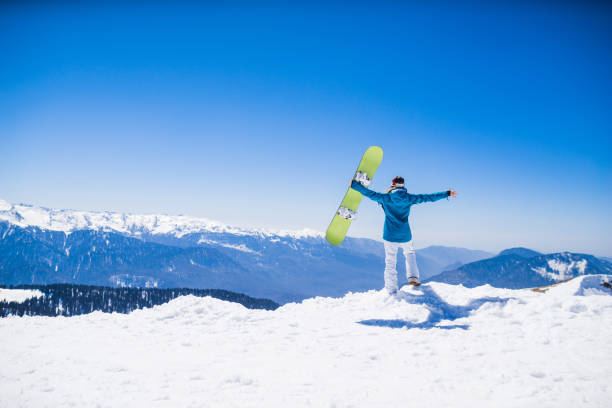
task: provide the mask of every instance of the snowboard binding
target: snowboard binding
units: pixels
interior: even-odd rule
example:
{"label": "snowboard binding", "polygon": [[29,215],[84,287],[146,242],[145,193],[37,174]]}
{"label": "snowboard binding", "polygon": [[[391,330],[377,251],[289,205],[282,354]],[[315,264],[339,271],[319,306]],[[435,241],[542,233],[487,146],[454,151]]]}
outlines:
{"label": "snowboard binding", "polygon": [[356,219],[357,215],[357,211],[355,211],[351,210],[346,207],[342,206],[340,206],[337,212],[338,215],[343,218],[348,220],[352,220]]}
{"label": "snowboard binding", "polygon": [[355,174],[354,180],[358,182],[365,187],[369,186],[371,182],[371,180],[365,172],[359,171]]}

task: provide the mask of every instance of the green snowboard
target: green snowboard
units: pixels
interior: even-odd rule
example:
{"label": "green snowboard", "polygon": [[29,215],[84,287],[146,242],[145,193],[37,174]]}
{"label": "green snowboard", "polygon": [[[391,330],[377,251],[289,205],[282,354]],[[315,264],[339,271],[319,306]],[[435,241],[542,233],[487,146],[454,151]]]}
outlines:
{"label": "green snowboard", "polygon": [[[352,220],[355,218],[358,207],[362,199],[363,195],[357,191],[349,187],[349,188],[342,201],[339,208],[331,222],[326,232],[326,238],[330,244],[337,246],[342,243],[346,235]],[[354,179],[367,187],[371,181],[382,160],[383,152],[381,148],[377,146],[372,146],[367,149],[362,158],[355,174]]]}

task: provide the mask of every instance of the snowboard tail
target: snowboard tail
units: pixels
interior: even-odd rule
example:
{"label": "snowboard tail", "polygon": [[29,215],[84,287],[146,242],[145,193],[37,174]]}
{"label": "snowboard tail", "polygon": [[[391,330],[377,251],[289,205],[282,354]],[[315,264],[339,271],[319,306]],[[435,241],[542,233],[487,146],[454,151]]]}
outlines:
{"label": "snowboard tail", "polygon": [[[342,201],[326,232],[326,238],[331,244],[336,246],[342,243],[345,238],[352,221],[354,220],[360,203],[363,197],[361,193],[349,187],[349,188]],[[382,160],[383,152],[381,148],[377,146],[370,146],[363,155],[355,174],[354,179],[362,184],[367,186],[372,179]]]}

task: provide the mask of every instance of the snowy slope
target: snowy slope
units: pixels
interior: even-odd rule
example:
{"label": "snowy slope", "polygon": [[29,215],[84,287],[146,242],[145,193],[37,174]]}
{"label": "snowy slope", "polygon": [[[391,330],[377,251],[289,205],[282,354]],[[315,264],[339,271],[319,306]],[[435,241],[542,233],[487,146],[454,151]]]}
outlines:
{"label": "snowy slope", "polygon": [[290,303],[274,311],[249,310],[239,305],[210,298],[183,297],[161,306],[124,315],[96,313],[70,318],[22,317],[0,318],[0,349],[4,357],[0,369],[0,407],[36,406],[173,407],[179,406],[208,407],[349,407],[399,407],[403,406],[468,407],[608,407],[612,374],[612,292],[601,284],[604,276],[585,276],[556,286],[543,293],[526,290],[497,289],[486,286],[471,289],[435,282],[393,298],[379,291],[349,294],[341,298],[311,298],[299,304]]}

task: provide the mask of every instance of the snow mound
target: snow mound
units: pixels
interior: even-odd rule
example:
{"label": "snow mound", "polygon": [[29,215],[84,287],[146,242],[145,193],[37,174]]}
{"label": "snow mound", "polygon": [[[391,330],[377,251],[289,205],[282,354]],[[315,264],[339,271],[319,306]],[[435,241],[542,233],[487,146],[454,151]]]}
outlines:
{"label": "snow mound", "polygon": [[577,277],[561,284],[551,287],[548,293],[557,296],[585,296],[602,295],[607,296],[612,295],[612,283],[610,275],[596,274],[598,275],[589,275]]}
{"label": "snow mound", "polygon": [[157,307],[135,311],[127,315],[96,313],[67,318],[29,317],[9,317],[0,320],[0,342],[4,363],[0,365],[0,406],[94,406],[103,400],[103,406],[239,406],[243,407],[284,406],[427,406],[509,407],[606,406],[609,402],[609,380],[612,376],[612,325],[601,323],[612,321],[612,296],[589,296],[602,277],[586,276],[556,285],[545,293],[522,290],[497,289],[486,285],[474,289],[440,283],[425,284],[419,288],[404,288],[397,297],[375,290],[332,298],[317,297],[285,305],[274,311],[248,309],[240,305],[208,297],[184,296]]}
{"label": "snow mound", "polygon": [[66,209],[58,210],[24,204],[12,205],[0,199],[0,221],[5,221],[21,227],[27,227],[31,226],[49,230],[69,232],[85,229],[111,231],[138,236],[144,234],[168,234],[181,237],[187,234],[205,232],[226,233],[237,235],[262,236],[267,237],[272,236],[296,238],[323,237],[323,233],[309,229],[295,230],[246,229],[227,225],[210,219],[179,215],[159,215],[152,214],[144,215],[103,211],[104,212],[70,210]]}
{"label": "snow mound", "polygon": [[37,290],[10,289],[0,289],[0,301],[12,302],[16,302],[21,303],[28,299],[35,297],[41,297],[45,295],[41,291]]}
{"label": "snow mound", "polygon": [[152,308],[142,309],[137,310],[131,313],[136,317],[148,320],[163,321],[175,320],[180,324],[188,323],[189,325],[208,324],[227,318],[235,320],[240,316],[248,316],[250,310],[240,304],[232,302],[217,299],[209,296],[205,297],[200,297],[189,295],[176,298],[165,304],[156,306]]}

